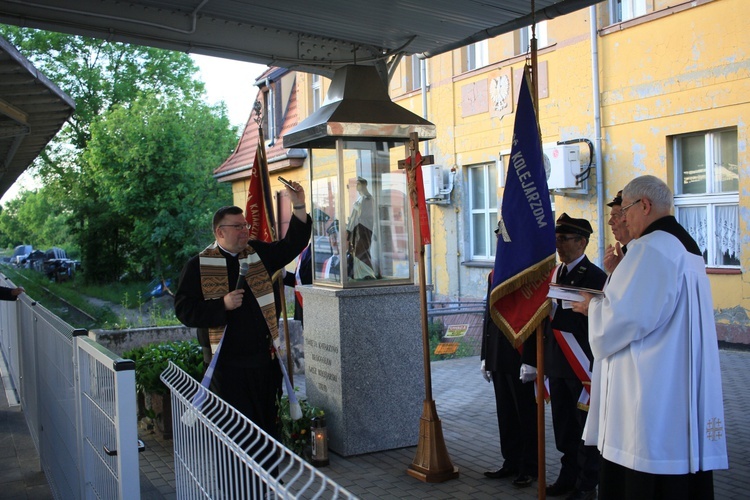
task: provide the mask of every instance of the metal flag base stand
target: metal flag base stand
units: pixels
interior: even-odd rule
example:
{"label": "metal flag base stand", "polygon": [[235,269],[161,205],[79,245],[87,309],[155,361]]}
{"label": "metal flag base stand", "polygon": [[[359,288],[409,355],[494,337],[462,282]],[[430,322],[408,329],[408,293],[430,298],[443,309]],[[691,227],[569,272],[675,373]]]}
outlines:
{"label": "metal flag base stand", "polygon": [[437,483],[457,478],[460,470],[452,465],[445,445],[442,431],[441,422],[438,418],[434,400],[423,400],[423,412],[420,422],[419,442],[414,460],[407,470],[407,474],[424,482]]}

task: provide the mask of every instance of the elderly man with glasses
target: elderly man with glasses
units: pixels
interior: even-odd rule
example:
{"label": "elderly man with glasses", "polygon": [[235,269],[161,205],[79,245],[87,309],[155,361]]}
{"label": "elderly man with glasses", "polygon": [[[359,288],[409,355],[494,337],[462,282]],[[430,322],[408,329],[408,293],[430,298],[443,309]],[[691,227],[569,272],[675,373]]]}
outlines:
{"label": "elderly man with glasses", "polygon": [[[291,183],[297,190],[286,188],[293,206],[293,213],[286,236],[281,241],[269,243],[249,239],[248,226],[241,208],[234,206],[222,207],[214,215],[212,224],[215,241],[198,255],[190,259],[183,269],[175,296],[175,312],[180,321],[187,326],[208,329],[211,348],[215,353],[220,342],[221,346],[216,358],[210,389],[272,436],[278,438],[276,401],[281,393],[282,374],[272,345],[272,335],[278,328],[275,296],[271,276],[293,260],[306,246],[310,238],[312,222],[305,209],[305,192],[298,183]],[[240,278],[241,265],[246,266],[247,272]]]}
{"label": "elderly man with glasses", "polygon": [[623,258],[627,250],[627,245],[632,239],[628,228],[625,222],[624,213],[622,209],[622,190],[620,190],[610,203],[606,203],[611,209],[608,224],[610,226],[616,241],[615,245],[609,245],[605,251],[603,264],[606,271],[611,274]]}
{"label": "elderly man with glasses", "polygon": [[648,498],[709,500],[714,498],[712,470],[728,468],[720,368],[711,289],[700,247],[672,215],[673,195],[668,186],[658,178],[648,175],[634,179],[623,190],[623,211],[628,229],[634,238],[626,255],[613,273],[602,298],[584,294],[585,300],[574,304],[575,310],[589,315],[591,346],[595,358],[591,412],[584,435],[587,443],[597,445],[602,454],[600,490],[602,498],[642,500]]}

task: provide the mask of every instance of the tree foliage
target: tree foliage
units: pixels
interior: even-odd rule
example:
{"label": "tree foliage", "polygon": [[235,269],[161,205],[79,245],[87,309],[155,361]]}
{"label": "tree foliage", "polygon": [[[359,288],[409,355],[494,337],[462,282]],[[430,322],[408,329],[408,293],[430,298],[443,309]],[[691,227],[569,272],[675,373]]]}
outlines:
{"label": "tree foliage", "polygon": [[106,228],[91,224],[83,230],[88,236],[82,240],[91,242],[83,252],[84,256],[97,252],[102,239],[112,252],[109,263],[97,272],[99,280],[111,279],[124,272],[144,277],[163,275],[166,270],[177,269],[211,239],[210,224],[212,214],[216,207],[231,203],[231,191],[228,185],[219,185],[211,176],[211,171],[230,154],[236,140],[226,117],[214,115],[206,104],[196,101],[188,104],[178,99],[165,99],[150,95],[143,95],[130,105],[117,107],[92,126],[92,138],[83,156],[83,162],[94,189],[86,210],[101,214],[96,219],[109,221]]}
{"label": "tree foliage", "polygon": [[54,246],[63,248],[71,254],[75,254],[75,241],[68,228],[67,222],[70,215],[59,203],[59,198],[50,195],[50,189],[44,187],[36,191],[22,191],[17,198],[10,200],[0,214],[0,234],[3,238],[0,242],[4,248],[32,242],[36,248],[47,249]]}
{"label": "tree foliage", "polygon": [[[198,68],[187,54],[57,33],[0,25],[0,34],[11,42],[44,74],[75,100],[76,112],[69,122],[37,159],[35,169],[43,184],[51,224],[66,224],[80,249],[86,280],[105,283],[126,273],[148,278],[166,272],[202,244],[209,240],[210,214],[220,204],[232,199],[227,187],[219,187],[210,173],[228,157],[236,141],[236,130],[230,127],[224,106],[210,107],[202,103],[204,84],[192,78]],[[30,229],[17,216],[23,212],[21,205],[40,202],[33,196],[25,195],[17,206],[9,205],[0,217],[0,228],[8,228],[15,236],[19,227]],[[39,246],[43,240],[31,241],[30,236],[21,242]],[[44,211],[29,208],[30,212],[40,214]],[[38,228],[48,222],[34,221]]]}

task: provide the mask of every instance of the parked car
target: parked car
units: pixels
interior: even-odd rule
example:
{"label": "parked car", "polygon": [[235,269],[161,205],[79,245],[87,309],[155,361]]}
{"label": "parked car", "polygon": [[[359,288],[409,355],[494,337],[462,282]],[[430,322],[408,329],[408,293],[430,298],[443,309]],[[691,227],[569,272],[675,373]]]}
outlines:
{"label": "parked car", "polygon": [[15,247],[15,248],[10,260],[11,264],[19,265],[26,260],[33,251],[32,245],[19,245]]}
{"label": "parked car", "polygon": [[80,266],[80,262],[75,260],[69,259],[65,250],[57,247],[53,247],[45,252],[45,257],[40,271],[44,273],[48,278],[58,282],[67,280],[72,278],[75,272]]}
{"label": "parked car", "polygon": [[45,258],[45,253],[40,250],[33,250],[21,263],[20,265],[25,268],[30,269],[41,272]]}
{"label": "parked car", "polygon": [[159,278],[156,278],[147,285],[147,290],[145,294],[146,300],[153,298],[157,298],[161,297],[168,292],[168,290],[171,285],[171,279],[164,280]]}

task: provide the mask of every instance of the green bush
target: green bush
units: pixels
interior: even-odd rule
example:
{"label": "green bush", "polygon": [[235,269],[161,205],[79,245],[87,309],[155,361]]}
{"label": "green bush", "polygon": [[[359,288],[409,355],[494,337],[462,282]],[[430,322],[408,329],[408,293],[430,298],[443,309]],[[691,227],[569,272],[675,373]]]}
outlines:
{"label": "green bush", "polygon": [[452,340],[457,343],[458,341],[459,345],[455,353],[451,354],[434,354],[437,347],[442,341],[445,331],[445,327],[443,323],[439,321],[433,321],[428,324],[429,345],[430,361],[436,361],[460,358],[473,355],[473,350],[469,345],[465,344],[463,340]]}
{"label": "green bush", "polygon": [[160,379],[160,375],[167,368],[169,360],[173,362],[193,378],[200,381],[204,370],[202,349],[196,340],[189,341],[171,341],[139,347],[123,353],[124,358],[133,360],[135,364],[136,387],[139,392],[147,393],[168,394],[168,389]]}
{"label": "green bush", "polygon": [[281,442],[298,455],[304,457],[304,451],[306,447],[311,445],[310,432],[312,418],[324,416],[324,411],[308,404],[307,399],[299,399],[300,406],[302,411],[302,417],[298,420],[292,420],[290,412],[288,395],[284,394],[278,402],[278,412],[280,423],[280,427]]}

